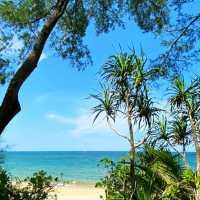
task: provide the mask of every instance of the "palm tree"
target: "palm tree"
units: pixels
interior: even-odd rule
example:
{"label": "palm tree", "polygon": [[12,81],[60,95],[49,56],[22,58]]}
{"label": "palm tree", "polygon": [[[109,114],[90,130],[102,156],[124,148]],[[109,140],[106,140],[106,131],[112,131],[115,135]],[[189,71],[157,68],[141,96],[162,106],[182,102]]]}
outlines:
{"label": "palm tree", "polygon": [[160,148],[164,148],[168,146],[169,145],[168,141],[169,143],[171,136],[169,130],[169,123],[166,117],[167,116],[163,116],[159,118],[157,118],[157,119],[154,123],[151,130],[150,134],[149,141],[148,143],[152,145],[151,146]]}
{"label": "palm tree", "polygon": [[[167,120],[166,116],[162,116],[161,118],[157,118],[157,119],[154,123],[150,131],[150,136],[148,142],[152,147],[163,148],[169,148],[174,150],[179,156],[183,158],[185,164],[188,168],[188,163],[186,157],[186,146],[190,144],[191,143],[191,139],[190,134],[191,132],[188,126],[187,117],[185,116],[181,116],[181,117],[176,114],[172,113],[174,115],[172,120]],[[176,145],[181,145],[182,147],[182,151],[180,152],[176,147]]]}
{"label": "palm tree", "polygon": [[[166,149],[161,147],[162,148],[152,148],[151,146],[145,145],[142,152],[138,152],[138,156],[139,160],[137,165],[138,169],[137,178],[138,178],[139,186],[137,190],[139,194],[144,193],[148,193],[146,194],[150,196],[146,199],[159,200],[165,199],[176,200],[181,200],[183,199],[188,200],[192,200],[194,195],[194,184],[187,181],[187,177],[192,179],[194,178],[185,173],[186,171],[181,165],[179,161],[179,157],[177,154],[175,155]],[[183,180],[185,174],[186,180]],[[141,200],[144,198],[140,198]],[[142,190],[139,189],[142,188]]]}
{"label": "palm tree", "polygon": [[[142,187],[146,188],[143,192],[148,191],[151,195],[149,199],[189,199],[188,196],[190,195],[187,190],[183,183],[181,183],[182,175],[183,171],[177,158],[177,155],[174,155],[170,152],[165,149],[161,148],[156,149],[146,145],[141,153],[139,153],[139,159],[138,166],[140,170],[140,174],[137,174],[144,180],[144,184]],[[173,192],[177,192],[174,195]]]}
{"label": "palm tree", "polygon": [[182,146],[182,153],[181,153],[184,160],[185,165],[188,166],[188,164],[186,156],[186,146],[190,144],[191,142],[191,132],[188,126],[188,121],[187,116],[181,115],[183,116],[175,116],[173,120],[171,121],[170,132],[173,145],[175,145],[177,144]]}
{"label": "palm tree", "polygon": [[[189,86],[186,86],[186,84],[183,78],[178,77],[173,80],[171,90],[171,96],[169,100],[172,110],[175,110],[183,115],[185,115],[188,117],[190,125],[192,136],[192,141],[195,147],[196,153],[196,170],[197,176],[200,176],[200,148],[199,133],[200,113],[200,78],[198,77],[191,82]],[[196,199],[200,200],[200,188],[197,188],[196,197]]]}
{"label": "palm tree", "polygon": [[[150,78],[155,74],[159,72],[157,69],[145,70],[144,67],[146,60],[142,57],[137,57],[134,51],[131,55],[123,53],[118,55],[110,57],[107,63],[103,67],[101,72],[101,76],[106,83],[110,87],[105,89],[99,94],[95,95],[90,95],[100,103],[92,109],[95,114],[94,121],[98,118],[100,114],[104,113],[108,124],[111,129],[118,135],[122,137],[128,141],[130,145],[130,175],[132,183],[133,195],[134,199],[134,192],[136,187],[135,176],[135,148],[140,147],[146,141],[148,132],[144,136],[140,142],[136,144],[135,141],[135,137],[134,126],[137,125],[141,128],[141,122],[143,126],[151,127],[151,123],[159,109],[155,108],[152,101],[149,97],[148,90],[148,83]],[[111,118],[115,122],[116,115],[123,115],[127,120],[129,133],[128,136],[126,134],[122,134],[114,128],[111,122]]]}

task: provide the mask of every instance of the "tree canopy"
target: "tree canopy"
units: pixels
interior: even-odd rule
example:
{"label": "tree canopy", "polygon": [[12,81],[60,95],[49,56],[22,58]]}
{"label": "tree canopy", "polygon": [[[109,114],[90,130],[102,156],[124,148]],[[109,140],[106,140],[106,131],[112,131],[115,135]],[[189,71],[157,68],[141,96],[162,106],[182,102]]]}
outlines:
{"label": "tree canopy", "polygon": [[[157,13],[162,13],[162,8],[166,1],[157,1],[156,5],[154,1],[148,3],[149,9],[143,13],[137,8],[142,4],[137,4],[133,1],[129,0],[74,0],[45,0],[0,0],[0,62],[1,60],[0,71],[1,83],[5,83],[9,79],[9,84],[0,108],[0,134],[10,121],[21,109],[18,97],[20,89],[26,79],[30,76],[32,72],[37,66],[41,55],[46,44],[60,56],[71,61],[72,65],[77,67],[78,69],[82,69],[92,62],[89,50],[87,46],[84,42],[84,38],[89,24],[95,24],[96,34],[106,33],[118,26],[125,26],[125,22],[127,17],[134,19],[140,24],[140,19],[138,15],[143,14],[155,22],[151,26],[156,26],[156,29],[161,29],[165,23]],[[15,61],[19,67],[16,71],[8,65],[12,66]],[[157,8],[157,3],[163,5]],[[20,45],[16,42],[20,41]],[[13,74],[10,79],[10,74]]]}
{"label": "tree canopy", "polygon": [[[177,1],[175,0],[86,0],[45,0],[0,0],[0,85],[8,81],[9,85],[0,108],[0,120],[2,124],[1,132],[9,122],[20,110],[20,104],[18,100],[18,93],[25,80],[29,77],[37,65],[44,48],[48,45],[51,49],[64,59],[71,61],[71,64],[79,69],[83,69],[92,62],[88,46],[84,42],[84,38],[87,32],[87,29],[90,24],[95,24],[96,34],[106,33],[114,29],[118,26],[125,27],[127,18],[136,22],[141,29],[145,32],[151,32],[163,36],[162,45],[166,47],[163,53],[151,63],[154,67],[160,65],[168,71],[178,72],[194,60],[198,60],[199,53],[198,44],[198,40],[200,35],[199,28],[200,15],[198,9],[198,3],[194,0]],[[194,9],[188,11],[187,6],[192,6]],[[13,62],[18,64],[18,69],[15,69]]]}
{"label": "tree canopy", "polygon": [[[80,0],[72,0],[74,1],[69,1],[67,6],[64,10],[62,15],[51,34],[47,45],[63,58],[70,59],[73,65],[77,66],[79,69],[83,68],[91,62],[89,50],[83,39],[86,33],[89,24],[94,23],[97,34],[105,33],[113,29],[117,26],[125,26],[125,18],[130,16],[136,20],[140,27],[146,31],[154,30],[158,31],[162,29],[163,25],[167,23],[167,19],[162,17],[167,15],[165,7],[165,1],[157,1],[157,2],[122,0],[88,0],[84,1]],[[5,60],[14,61],[13,56],[11,57],[9,52],[18,39],[23,43],[19,48],[15,49],[15,61],[21,62],[21,60],[25,59],[32,49],[35,41],[42,27],[47,19],[51,14],[59,1],[51,0],[21,0],[23,1],[15,0],[0,0],[0,41],[1,45],[0,52],[0,58]]]}

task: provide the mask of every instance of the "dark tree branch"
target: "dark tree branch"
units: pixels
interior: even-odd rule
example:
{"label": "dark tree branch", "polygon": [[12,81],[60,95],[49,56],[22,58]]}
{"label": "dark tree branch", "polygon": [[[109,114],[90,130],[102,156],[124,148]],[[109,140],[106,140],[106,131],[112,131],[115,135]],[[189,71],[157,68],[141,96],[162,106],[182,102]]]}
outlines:
{"label": "dark tree branch", "polygon": [[169,50],[171,50],[177,43],[181,38],[188,30],[192,24],[193,24],[200,18],[200,14],[198,14],[198,15],[194,17],[194,19],[190,21],[190,22],[183,30],[179,35],[173,42],[171,45]]}
{"label": "dark tree branch", "polygon": [[167,55],[164,57],[167,58],[174,47],[178,42],[184,35],[189,29],[191,26],[192,25],[199,19],[200,19],[200,13],[194,17],[188,24],[186,27],[182,28],[182,31],[172,43],[170,46],[170,47],[167,52]]}
{"label": "dark tree branch", "polygon": [[1,135],[3,131],[8,124],[21,109],[20,104],[18,99],[18,95],[21,87],[25,81],[30,75],[37,66],[39,60],[46,42],[48,38],[60,17],[62,16],[66,8],[69,1],[70,0],[57,0],[57,2],[54,9],[52,13],[47,19],[47,20],[38,36],[31,52],[27,58],[15,74],[11,80],[0,107],[0,135]]}

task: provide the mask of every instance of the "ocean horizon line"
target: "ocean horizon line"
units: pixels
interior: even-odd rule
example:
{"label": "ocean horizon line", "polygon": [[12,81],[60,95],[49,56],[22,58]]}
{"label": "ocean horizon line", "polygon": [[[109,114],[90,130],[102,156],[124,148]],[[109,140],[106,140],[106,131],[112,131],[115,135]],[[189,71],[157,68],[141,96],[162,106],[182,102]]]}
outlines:
{"label": "ocean horizon line", "polygon": [[[127,150],[4,150],[1,152],[130,152]],[[186,151],[186,153],[195,153],[195,151]],[[175,151],[170,151],[170,152],[174,153],[178,153]]]}

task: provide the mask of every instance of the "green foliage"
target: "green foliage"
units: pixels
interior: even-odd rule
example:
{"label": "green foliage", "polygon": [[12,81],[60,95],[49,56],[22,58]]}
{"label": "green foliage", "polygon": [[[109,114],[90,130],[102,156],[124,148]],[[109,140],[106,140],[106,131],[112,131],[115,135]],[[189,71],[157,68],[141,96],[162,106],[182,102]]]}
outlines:
{"label": "green foliage", "polygon": [[97,187],[105,187],[106,199],[107,200],[113,200],[117,199],[121,200],[130,199],[131,192],[130,175],[130,167],[128,162],[126,158],[122,160],[118,163],[116,163],[111,160],[107,159],[103,159],[102,161],[101,159],[101,164],[108,170],[108,174],[106,177],[96,184]]}
{"label": "green foliage", "polygon": [[136,19],[136,21],[138,24],[143,30],[148,32],[151,31],[155,32],[160,33],[169,22],[169,9],[167,3],[169,2],[166,0],[153,0],[155,1],[147,0],[131,0],[130,3],[130,7]]}
{"label": "green foliage", "polygon": [[193,133],[195,135],[197,130],[194,130],[194,126],[198,126],[198,122],[200,115],[200,78],[196,77],[189,85],[186,85],[184,79],[179,78],[175,78],[175,79],[172,84],[172,90],[171,95],[169,100],[172,110],[173,110],[178,113],[185,117],[190,122],[190,126]]}
{"label": "green foliage", "polygon": [[7,60],[3,60],[5,59],[0,58],[0,84],[4,84],[6,81],[9,75],[10,75],[7,71],[7,69],[9,65],[9,61]]}
{"label": "green foliage", "polygon": [[5,200],[9,200],[12,192],[11,189],[12,191],[10,179],[7,173],[5,172],[7,171],[1,170],[0,175],[0,199]]}
{"label": "green foliage", "polygon": [[3,200],[44,200],[49,198],[49,194],[53,189],[53,182],[57,181],[57,179],[51,178],[53,177],[47,175],[45,171],[40,171],[36,173],[34,173],[32,177],[22,180],[24,181],[19,181],[15,183],[12,182],[10,177],[6,171],[2,169],[0,171],[0,199]]}
{"label": "green foliage", "polygon": [[102,93],[95,95],[90,95],[90,97],[95,99],[100,102],[100,104],[96,106],[92,109],[94,114],[96,113],[95,117],[94,118],[93,122],[95,122],[99,116],[101,114],[105,112],[106,116],[106,120],[108,121],[110,117],[113,121],[115,120],[116,110],[116,105],[117,107],[115,100],[116,102],[116,97],[114,93],[109,90],[110,89],[105,88]]}
{"label": "green foliage", "polygon": [[[74,66],[78,67],[78,69],[82,69],[91,63],[90,51],[84,42],[84,38],[86,34],[89,24],[93,24],[97,34],[106,33],[114,29],[118,26],[125,27],[125,19],[129,16],[133,17],[141,28],[146,31],[150,31],[155,29],[159,32],[167,22],[167,10],[165,7],[166,2],[164,0],[151,1],[114,0],[71,0],[68,4],[63,13],[61,18],[57,23],[47,43],[49,47],[55,51],[60,56],[65,59],[69,59]],[[4,60],[10,60],[10,62],[21,62],[32,49],[35,41],[47,19],[57,4],[57,0],[8,0],[0,0],[0,56],[3,56]],[[17,40],[21,42],[20,48],[12,49]]]}
{"label": "green foliage", "polygon": [[188,119],[186,115],[184,117],[184,115],[182,116],[174,116],[174,118],[171,122],[170,133],[171,131],[171,137],[173,144],[176,144],[185,146],[190,144],[191,142],[191,132],[189,128]]}
{"label": "green foliage", "polygon": [[130,173],[130,165],[129,160],[125,158],[118,162],[114,162],[108,159],[101,161],[103,165],[107,168],[107,174],[96,186],[106,187],[106,200],[114,200],[118,199],[123,200],[130,200],[132,195],[134,192],[136,200],[143,200],[147,199],[156,200],[190,200],[194,199],[194,193],[195,187],[194,180],[194,174],[190,168],[183,169],[179,161],[178,157],[173,155],[168,151],[161,149],[156,150],[146,145],[142,152],[137,152],[136,173],[136,188],[133,192],[131,188]]}
{"label": "green foliage", "polygon": [[[114,0],[89,0],[85,1],[79,0],[74,0],[69,2],[55,28],[52,33],[48,42],[48,46],[54,50],[63,58],[68,58],[72,63],[74,65],[80,69],[91,63],[90,53],[88,48],[83,41],[88,25],[92,22],[95,26],[97,34],[108,32],[118,26],[123,26],[123,21],[122,20],[128,12],[127,5],[127,1],[123,0],[122,1]],[[5,59],[10,59],[10,61],[20,61],[24,59],[27,54],[31,51],[34,43],[42,27],[57,4],[57,1],[53,0],[24,0],[20,1],[10,0],[0,0],[0,45],[0,55],[2,54]],[[21,42],[21,46],[11,55],[7,55],[6,52],[13,51],[13,46],[16,40]]]}
{"label": "green foliage", "polygon": [[[157,4],[161,5],[160,10],[168,10],[167,16],[170,18],[166,24],[162,28],[160,32],[162,34],[162,38],[161,44],[165,49],[152,64],[156,64],[161,65],[170,72],[175,72],[175,74],[179,73],[180,74],[183,70],[192,68],[190,66],[194,64],[196,65],[199,60],[200,51],[199,44],[200,33],[199,29],[200,25],[199,21],[200,17],[199,6],[199,1],[195,0],[173,1],[162,1],[155,1],[157,2],[166,2],[163,4]],[[148,0],[146,4],[147,7],[142,9],[147,10],[151,8],[148,4],[154,1]],[[141,15],[141,18],[145,18],[144,15]],[[156,22],[152,27],[156,27]],[[165,13],[163,12],[163,13],[165,17]]]}
{"label": "green foliage", "polygon": [[[52,33],[47,45],[63,58],[69,58],[74,66],[78,67],[78,69],[82,69],[86,66],[91,63],[90,51],[84,42],[84,38],[86,34],[89,24],[95,24],[96,34],[106,33],[114,29],[118,26],[125,27],[125,20],[128,15],[129,19],[133,18],[140,28],[146,32],[150,31],[159,34],[163,33],[166,38],[162,43],[167,48],[165,52],[158,57],[151,65],[163,66],[167,72],[171,69],[177,72],[184,68],[185,65],[192,62],[194,57],[197,61],[200,51],[198,47],[199,35],[199,21],[200,15],[197,8],[194,13],[188,13],[184,7],[190,4],[194,7],[199,5],[195,0],[176,1],[158,0],[90,0],[84,1],[80,0],[74,0],[69,2],[67,7]],[[35,40],[48,17],[56,5],[57,0],[8,0],[0,0],[0,56],[3,56],[4,60],[8,59],[13,62],[20,62],[31,51]],[[13,46],[16,40],[21,41],[21,46],[13,52],[12,57],[6,53],[13,51]]]}
{"label": "green foliage", "polygon": [[156,116],[160,109],[154,107],[154,104],[149,96],[150,84],[153,77],[159,75],[161,71],[157,68],[148,70],[145,69],[145,65],[146,61],[143,55],[137,56],[134,50],[131,54],[123,53],[113,56],[111,56],[108,60],[103,66],[101,73],[102,80],[106,85],[99,94],[90,96],[100,103],[92,109],[95,114],[94,122],[98,118],[100,114],[104,114],[108,122],[110,117],[114,121],[117,114],[127,117],[127,111],[136,124],[140,125],[144,122],[143,124],[150,126],[152,121]]}

